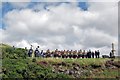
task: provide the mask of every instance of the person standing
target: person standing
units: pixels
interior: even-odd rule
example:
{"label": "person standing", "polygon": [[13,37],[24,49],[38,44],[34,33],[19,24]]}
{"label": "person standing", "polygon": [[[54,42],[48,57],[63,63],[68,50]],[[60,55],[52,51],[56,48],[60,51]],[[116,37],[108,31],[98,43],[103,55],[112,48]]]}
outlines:
{"label": "person standing", "polygon": [[91,50],[89,50],[87,54],[88,58],[91,58]]}
{"label": "person standing", "polygon": [[91,58],[92,54],[90,49],[89,52],[89,58]]}
{"label": "person standing", "polygon": [[38,51],[39,45],[34,52],[35,57],[39,57],[39,49]]}
{"label": "person standing", "polygon": [[85,49],[82,53],[82,58],[85,58]]}
{"label": "person standing", "polygon": [[95,51],[95,57],[98,58],[97,55],[97,51]]}
{"label": "person standing", "polygon": [[82,54],[82,50],[80,49],[78,52],[78,58],[80,58]]}
{"label": "person standing", "polygon": [[98,49],[97,54],[98,58],[100,58],[100,53]]}
{"label": "person standing", "polygon": [[28,52],[28,57],[32,57],[33,49],[32,48],[32,44],[31,47]]}
{"label": "person standing", "polygon": [[92,58],[94,58],[94,52],[92,50]]}

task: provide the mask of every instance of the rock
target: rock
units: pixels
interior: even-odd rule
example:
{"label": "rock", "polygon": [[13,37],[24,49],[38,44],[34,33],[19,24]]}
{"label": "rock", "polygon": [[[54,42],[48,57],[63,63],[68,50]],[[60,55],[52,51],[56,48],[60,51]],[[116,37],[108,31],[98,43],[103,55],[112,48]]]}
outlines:
{"label": "rock", "polygon": [[62,72],[66,71],[64,70],[66,69],[62,69],[62,68],[57,71]]}
{"label": "rock", "polygon": [[115,66],[119,68],[120,68],[120,61],[116,61],[112,64]]}
{"label": "rock", "polygon": [[[82,74],[81,73],[81,71],[78,71],[78,75]],[[82,72],[83,72],[83,71],[82,70]]]}
{"label": "rock", "polygon": [[116,69],[118,67],[114,66],[109,67],[112,69]]}
{"label": "rock", "polygon": [[73,69],[78,71],[80,68],[78,66],[74,66],[76,67],[73,67]]}
{"label": "rock", "polygon": [[108,68],[113,66],[113,60],[108,60],[107,62],[106,60],[105,66]]}
{"label": "rock", "polygon": [[60,63],[56,64],[59,66],[62,64]]}
{"label": "rock", "polygon": [[80,65],[76,63],[74,63],[71,65],[80,67]]}
{"label": "rock", "polygon": [[106,61],[105,66],[108,68],[115,69],[116,68],[120,68],[120,61],[108,60],[110,61]]}
{"label": "rock", "polygon": [[66,69],[65,74],[69,74],[69,70],[67,70]]}
{"label": "rock", "polygon": [[40,61],[39,64],[46,66],[48,63],[45,61]]}
{"label": "rock", "polygon": [[116,79],[119,80],[120,80],[120,76],[116,76]]}
{"label": "rock", "polygon": [[102,67],[100,66],[102,65],[92,64],[91,67],[95,69],[98,68]]}
{"label": "rock", "polygon": [[61,63],[62,66],[66,66],[66,63],[64,62]]}
{"label": "rock", "polygon": [[86,65],[81,68],[85,69],[89,66]]}
{"label": "rock", "polygon": [[74,71],[73,70],[69,70],[69,75],[73,75],[74,73]]}
{"label": "rock", "polygon": [[54,74],[56,72],[54,68],[52,71]]}

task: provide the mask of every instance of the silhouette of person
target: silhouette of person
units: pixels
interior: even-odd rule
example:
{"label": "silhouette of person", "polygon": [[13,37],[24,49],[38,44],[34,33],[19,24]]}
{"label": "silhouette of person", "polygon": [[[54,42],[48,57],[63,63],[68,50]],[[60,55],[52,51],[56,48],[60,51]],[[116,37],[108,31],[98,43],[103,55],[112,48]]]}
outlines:
{"label": "silhouette of person", "polygon": [[82,58],[85,58],[85,49],[82,53]]}
{"label": "silhouette of person", "polygon": [[89,50],[87,54],[88,58],[91,58],[91,50]]}
{"label": "silhouette of person", "polygon": [[98,49],[97,54],[98,58],[100,58],[100,53]]}
{"label": "silhouette of person", "polygon": [[92,50],[92,58],[94,58],[94,52]]}
{"label": "silhouette of person", "polygon": [[38,51],[39,45],[34,52],[35,57],[38,57],[39,55],[39,49]]}
{"label": "silhouette of person", "polygon": [[97,55],[97,51],[95,51],[95,57],[98,58]]}
{"label": "silhouette of person", "polygon": [[31,46],[31,47],[28,52],[28,56],[31,57],[33,52],[32,45]]}

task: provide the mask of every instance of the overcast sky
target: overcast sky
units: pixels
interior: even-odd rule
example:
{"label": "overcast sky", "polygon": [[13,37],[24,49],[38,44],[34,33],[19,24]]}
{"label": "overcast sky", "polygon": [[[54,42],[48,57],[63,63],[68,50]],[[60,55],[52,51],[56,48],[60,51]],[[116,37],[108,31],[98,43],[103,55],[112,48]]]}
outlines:
{"label": "overcast sky", "polygon": [[72,50],[70,49],[76,50],[83,49],[87,50],[91,49],[92,51],[100,49],[101,54],[108,54],[111,50],[111,43],[114,42],[115,44],[115,49],[118,50],[117,48],[118,44],[118,3],[116,2],[65,2],[29,2],[29,0],[25,0],[28,2],[7,2],[9,3],[3,2],[1,7],[0,5],[0,9],[2,9],[2,14],[1,18],[2,23],[2,27],[0,27],[0,32],[2,36],[1,41],[8,44],[13,45],[17,47],[22,47],[22,48],[26,47],[30,48],[30,45],[33,45],[35,47],[39,45],[41,51],[41,49],[46,50],[46,49],[55,50],[56,48],[64,50],[64,49],[68,50],[66,49]]}

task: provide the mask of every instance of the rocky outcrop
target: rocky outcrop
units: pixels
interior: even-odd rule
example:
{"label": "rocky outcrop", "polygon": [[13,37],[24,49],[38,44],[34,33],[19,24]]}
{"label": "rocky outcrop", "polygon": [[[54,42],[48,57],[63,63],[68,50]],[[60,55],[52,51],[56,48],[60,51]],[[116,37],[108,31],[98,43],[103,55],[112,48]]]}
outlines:
{"label": "rocky outcrop", "polygon": [[76,78],[82,78],[80,77],[84,75],[88,76],[93,74],[98,73],[107,69],[115,69],[120,68],[120,61],[109,60],[104,63],[106,64],[97,64],[85,65],[81,65],[77,63],[73,62],[75,63],[69,64],[64,62],[53,64],[53,72],[58,73],[62,73],[70,75]]}
{"label": "rocky outcrop", "polygon": [[120,61],[109,60],[108,61],[107,60],[105,64],[106,68],[120,68]]}

